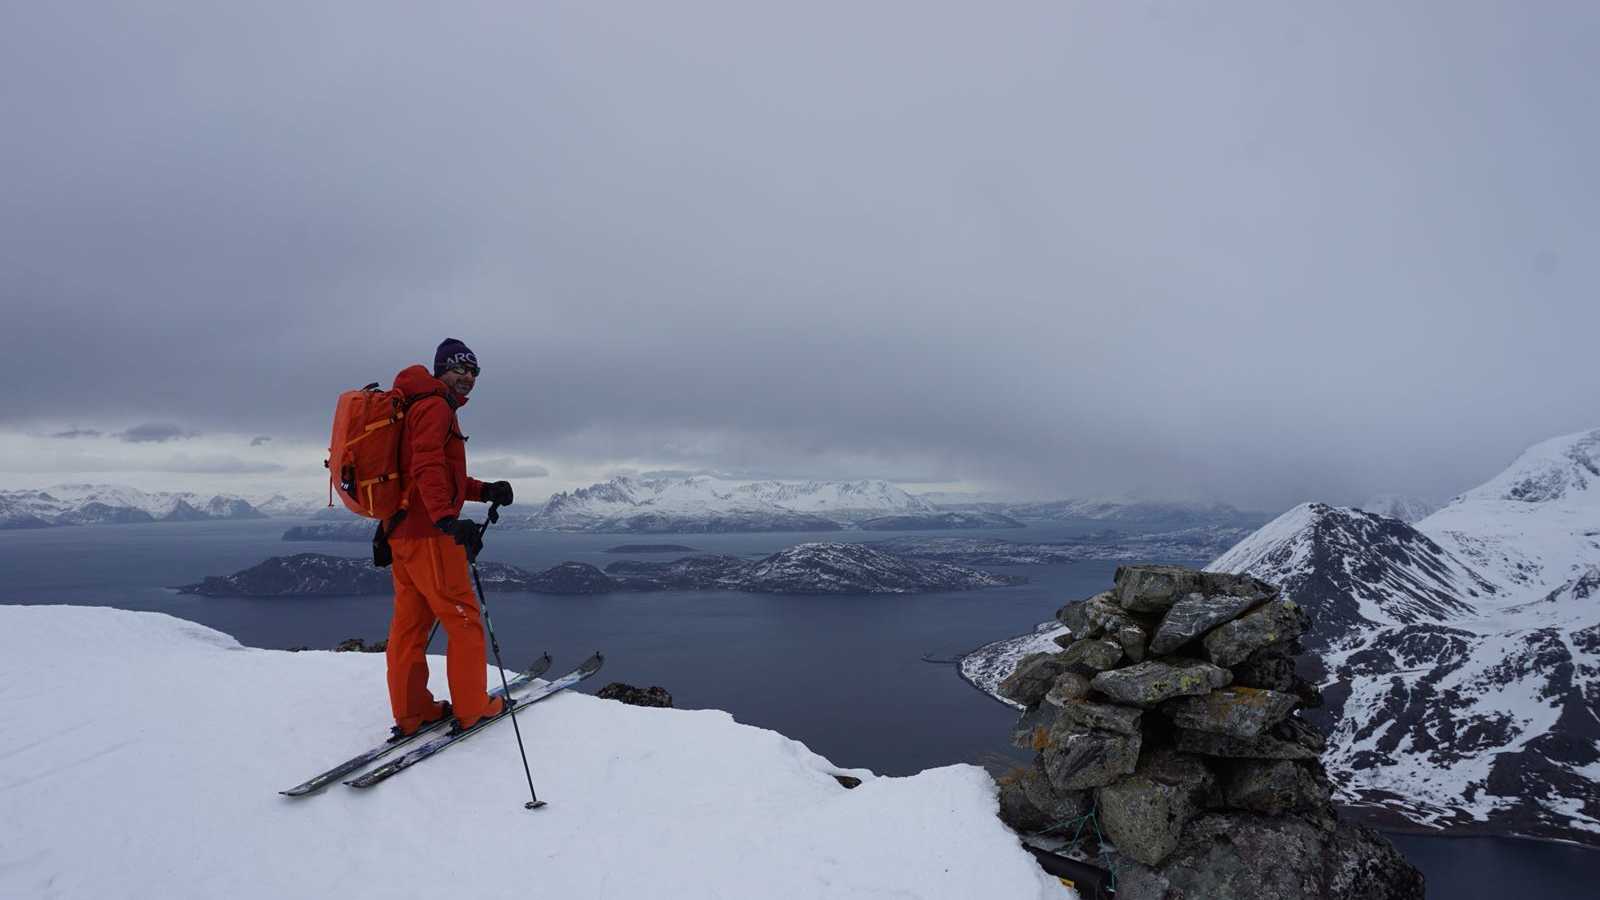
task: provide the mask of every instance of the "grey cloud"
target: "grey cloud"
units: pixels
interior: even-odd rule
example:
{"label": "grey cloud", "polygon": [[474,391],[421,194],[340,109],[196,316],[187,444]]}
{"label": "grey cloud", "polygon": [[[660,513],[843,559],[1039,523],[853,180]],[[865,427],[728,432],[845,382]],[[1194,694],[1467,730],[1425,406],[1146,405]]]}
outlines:
{"label": "grey cloud", "polygon": [[264,445],[271,442],[272,438],[269,436],[256,436],[250,442],[250,446],[255,447]]}
{"label": "grey cloud", "polygon": [[116,435],[121,441],[132,443],[156,443],[184,439],[196,436],[194,432],[190,432],[176,425],[164,423],[145,423],[130,428]]}
{"label": "grey cloud", "polygon": [[73,439],[91,437],[101,437],[103,433],[97,430],[89,429],[74,428],[68,430],[51,434],[51,438],[64,439]]}
{"label": "grey cloud", "polygon": [[470,459],[471,466],[474,471],[486,473],[486,477],[525,478],[539,478],[546,477],[550,474],[548,469],[540,465],[516,461],[510,458],[496,458],[483,460]]}
{"label": "grey cloud", "polygon": [[[1494,473],[1529,443],[1596,425],[1599,256],[1588,250],[1600,226],[1600,120],[1585,115],[1600,6],[1551,2],[1538,11],[1419,2],[1363,10],[1268,3],[1182,6],[1025,2],[994,10],[956,3],[878,4],[454,5],[445,42],[439,18],[372,2],[284,2],[252,9],[173,3],[162,17],[110,17],[68,4],[22,4],[0,36],[1,116],[30,126],[0,145],[0,298],[28,298],[27,315],[4,315],[15,345],[56,346],[72,334],[75,360],[3,406],[0,427],[135,417],[307,443],[324,441],[334,395],[424,361],[446,334],[472,345],[486,368],[461,422],[466,432],[559,465],[985,482],[1035,496],[1140,491],[1278,508],[1306,498],[1359,503],[1380,487],[1444,498]],[[326,323],[331,307],[386,324],[355,339]],[[98,52],[63,68],[87,39]]]}
{"label": "grey cloud", "polygon": [[286,467],[279,464],[241,459],[233,456],[220,454],[196,455],[176,454],[171,458],[153,463],[146,467],[149,471],[194,474],[269,474],[286,472]]}

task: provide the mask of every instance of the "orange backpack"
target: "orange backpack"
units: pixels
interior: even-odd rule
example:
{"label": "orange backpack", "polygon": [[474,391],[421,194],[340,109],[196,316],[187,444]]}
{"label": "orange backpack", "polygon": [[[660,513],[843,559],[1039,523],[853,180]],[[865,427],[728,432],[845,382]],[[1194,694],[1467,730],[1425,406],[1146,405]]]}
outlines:
{"label": "orange backpack", "polygon": [[328,459],[325,463],[330,472],[330,507],[333,493],[337,492],[347,508],[364,517],[389,520],[404,509],[406,496],[399,460],[405,413],[410,405],[428,394],[407,397],[398,390],[381,391],[377,382],[360,389],[343,392],[337,402]]}

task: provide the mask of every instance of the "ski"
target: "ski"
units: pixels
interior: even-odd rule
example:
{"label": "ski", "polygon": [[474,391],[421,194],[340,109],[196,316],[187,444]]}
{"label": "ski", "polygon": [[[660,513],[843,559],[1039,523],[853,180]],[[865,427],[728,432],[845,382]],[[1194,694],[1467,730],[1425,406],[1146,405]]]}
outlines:
{"label": "ski", "polygon": [[572,686],[596,673],[603,665],[603,655],[597,652],[574,669],[550,682],[530,688],[518,696],[514,696],[515,704],[509,713],[482,720],[469,729],[455,734],[438,735],[345,784],[357,788],[370,787],[412,766],[495,723],[514,715],[536,702]]}
{"label": "ski", "polygon": [[[448,718],[425,725],[410,735],[398,738],[392,738],[292,788],[278,792],[284,796],[298,797],[314,793],[346,776],[386,756],[393,751],[448,724]],[[546,653],[525,670],[515,675],[507,682],[512,692],[547,672],[553,662],[550,655]],[[502,686],[496,686],[489,692],[491,696],[500,696],[503,690]]]}

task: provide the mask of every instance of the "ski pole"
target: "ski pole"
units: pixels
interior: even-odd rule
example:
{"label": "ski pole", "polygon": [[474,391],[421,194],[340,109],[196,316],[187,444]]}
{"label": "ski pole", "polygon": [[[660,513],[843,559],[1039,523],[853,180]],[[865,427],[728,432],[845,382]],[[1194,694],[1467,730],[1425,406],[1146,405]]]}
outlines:
{"label": "ski pole", "polygon": [[[537,798],[519,726],[510,707],[512,702],[497,640],[494,634],[490,617],[476,562],[476,555],[469,555],[469,562],[483,617],[502,682],[503,701],[506,705],[505,714],[510,715],[523,764],[531,798],[523,807],[530,810],[542,808],[546,803]],[[484,523],[479,531],[479,545],[490,524],[498,521],[498,502],[491,504]]]}

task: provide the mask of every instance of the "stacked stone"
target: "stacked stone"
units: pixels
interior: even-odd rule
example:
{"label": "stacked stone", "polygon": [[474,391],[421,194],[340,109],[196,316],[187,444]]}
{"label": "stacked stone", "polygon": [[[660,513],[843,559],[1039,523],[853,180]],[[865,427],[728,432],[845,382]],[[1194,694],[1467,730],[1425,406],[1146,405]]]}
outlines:
{"label": "stacked stone", "polygon": [[[1173,566],[1124,566],[1117,569],[1113,590],[1063,607],[1056,617],[1070,629],[1059,652],[1029,655],[999,687],[999,692],[1027,708],[1012,735],[1016,746],[1035,751],[1034,765],[1001,778],[1001,817],[1019,831],[1034,832],[1068,825],[1094,811],[1104,836],[1115,846],[1120,898],[1421,897],[1421,877],[1375,832],[1336,820],[1328,778],[1320,762],[1326,739],[1294,710],[1321,705],[1318,689],[1295,673],[1296,641],[1309,625],[1305,612],[1271,585],[1249,576],[1204,572]],[[1396,884],[1393,891],[1373,890],[1371,873]],[[1368,873],[1354,884],[1350,872]]]}

